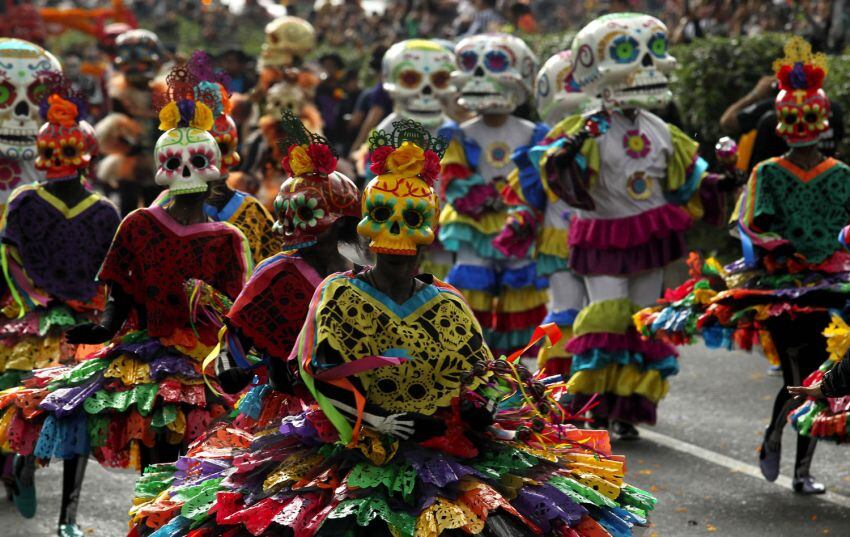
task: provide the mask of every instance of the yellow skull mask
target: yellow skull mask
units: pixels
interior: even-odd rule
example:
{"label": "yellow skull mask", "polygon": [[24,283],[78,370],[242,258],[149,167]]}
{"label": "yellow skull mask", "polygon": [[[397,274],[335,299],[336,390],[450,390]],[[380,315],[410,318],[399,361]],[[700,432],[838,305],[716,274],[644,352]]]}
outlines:
{"label": "yellow skull mask", "polygon": [[373,252],[400,255],[416,255],[419,246],[431,244],[435,237],[435,231],[439,210],[439,202],[433,189],[424,181],[418,177],[401,177],[394,174],[386,174],[375,178],[368,184],[364,192],[362,203],[363,217],[357,229],[360,234],[371,239],[370,248]]}

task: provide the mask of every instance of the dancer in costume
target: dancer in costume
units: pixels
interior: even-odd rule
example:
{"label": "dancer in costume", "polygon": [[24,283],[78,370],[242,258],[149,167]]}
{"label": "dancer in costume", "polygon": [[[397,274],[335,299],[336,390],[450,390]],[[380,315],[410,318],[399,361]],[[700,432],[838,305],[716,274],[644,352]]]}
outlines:
{"label": "dancer in costume", "polygon": [[280,142],[288,149],[283,165],[290,177],[282,186],[276,202],[276,231],[283,236],[282,248],[288,253],[279,253],[260,264],[227,315],[229,355],[242,375],[230,370],[220,375],[223,388],[231,392],[240,391],[250,379],[253,369],[245,358],[245,351],[254,348],[262,357],[269,370],[269,384],[256,385],[242,400],[238,408],[244,416],[235,424],[249,430],[278,425],[281,417],[301,408],[297,399],[292,397],[294,368],[287,361],[305,319],[315,288],[331,273],[350,270],[354,267],[338,250],[339,243],[357,244],[356,226],[360,215],[359,192],[352,181],[335,170],[337,158],[329,144],[323,137],[309,132],[292,113],[286,113],[281,121],[287,137]]}
{"label": "dancer in costume", "polygon": [[[220,178],[209,183],[210,194],[204,205],[204,211],[213,221],[231,223],[244,234],[248,241],[254,263],[258,264],[264,259],[280,251],[280,239],[273,230],[274,221],[269,213],[257,199],[246,193],[230,188],[227,183],[231,167],[238,166],[241,159],[237,151],[239,140],[238,128],[229,114],[232,106],[227,88],[228,81],[226,76],[214,72],[211,59],[204,51],[197,51],[193,54],[192,63],[205,71],[204,78],[211,81],[204,89],[213,95],[216,103],[215,115],[216,119],[210,132],[218,145],[221,155]],[[153,204],[165,207],[172,199],[169,191],[164,191]]]}
{"label": "dancer in costume", "polygon": [[[508,360],[494,361],[476,319],[459,292],[429,275],[415,276],[417,257],[434,238],[438,200],[432,187],[439,170],[439,157],[428,145],[441,146],[424,129],[401,122],[393,133],[373,133],[373,171],[377,174],[364,191],[359,232],[370,239],[378,261],[372,269],[329,276],[316,291],[293,357],[298,360],[302,379],[317,402],[299,415],[284,417],[278,432],[256,436],[217,428],[174,466],[161,465],[150,469],[139,482],[131,535],[175,535],[192,528],[207,535],[391,535],[409,537],[478,534],[511,537],[531,535],[630,535],[632,524],[642,524],[655,499],[623,482],[623,459],[610,454],[607,433],[560,425],[558,407],[544,382]],[[228,452],[220,449],[222,436],[237,438],[242,447]]]}
{"label": "dancer in costume", "polygon": [[[515,153],[514,160],[518,168],[509,176],[508,204],[524,208],[530,226],[523,231],[526,240],[534,239],[536,243],[535,255],[538,275],[549,278],[549,295],[548,312],[543,324],[554,323],[561,329],[561,344],[542,346],[538,354],[538,367],[551,375],[558,374],[569,376],[571,363],[565,345],[572,335],[572,325],[579,310],[586,305],[587,296],[583,280],[568,269],[568,233],[570,214],[569,206],[549,190],[542,189],[539,181],[520,181],[519,170],[534,164],[527,150]],[[598,103],[580,90],[572,78],[572,51],[561,51],[547,60],[539,72],[535,83],[537,111],[546,124],[553,125],[567,117],[591,108]],[[509,219],[508,225],[496,242],[497,246],[505,240],[523,239],[515,233],[523,229],[518,219]]]}
{"label": "dancer in costume", "polygon": [[[823,54],[812,55],[810,45],[798,37],[786,43],[784,58],[774,63],[781,92],[776,96],[777,130],[791,148],[785,155],[757,164],[739,202],[738,227],[745,258],[724,268],[711,259],[702,267],[693,262],[695,278],[676,291],[668,291],[668,299],[661,306],[638,313],[637,320],[650,333],[660,333],[673,341],[686,341],[695,333],[700,333],[709,346],[748,346],[762,332],[767,332],[779,358],[784,382],[774,402],[771,421],[766,430],[758,459],[765,478],[773,482],[779,475],[782,431],[794,402],[786,387],[797,386],[827,359],[827,350],[821,335],[829,321],[828,308],[842,308],[847,296],[846,286],[850,276],[850,256],[836,239],[850,220],[850,168],[842,162],[822,156],[817,147],[819,135],[828,129],[829,101],[821,87],[827,72],[827,59]],[[816,442],[806,435],[798,434],[793,485],[795,491],[807,494],[822,493],[825,488],[810,476],[810,466]]]}
{"label": "dancer in costume", "polygon": [[4,66],[0,80],[5,98],[0,103],[0,109],[5,110],[0,116],[0,211],[4,208],[12,192],[19,186],[44,180],[44,173],[34,167],[34,161],[37,155],[36,136],[43,122],[39,114],[40,105],[43,98],[43,84],[46,78],[62,72],[60,63],[52,54],[39,46],[24,40],[0,38],[0,61]]}
{"label": "dancer in costume", "polygon": [[[455,264],[447,276],[447,282],[461,290],[481,323],[488,343],[495,353],[508,353],[524,345],[546,314],[545,279],[539,278],[532,258],[533,244],[518,244],[506,254],[492,242],[505,226],[508,211],[500,195],[507,177],[515,168],[511,158],[515,151],[536,145],[544,136],[548,128],[510,114],[531,95],[538,60],[520,38],[502,34],[485,34],[462,39],[456,47],[458,70],[453,73],[453,81],[460,91],[459,105],[479,113],[478,117],[461,124],[450,123],[439,132],[451,142],[444,158],[441,186],[446,202],[440,217],[439,238],[445,250],[455,253]],[[529,167],[521,171],[523,181],[539,181],[536,171]]]}
{"label": "dancer in costume", "polygon": [[164,132],[156,146],[157,182],[170,189],[175,201],[166,209],[156,207],[134,211],[119,226],[97,278],[109,286],[109,296],[104,313],[97,324],[83,324],[66,332],[68,343],[110,343],[75,366],[37,370],[23,388],[2,401],[13,423],[24,422],[27,443],[9,437],[16,430],[11,426],[1,431],[19,453],[32,453],[39,459],[87,457],[91,453],[103,466],[140,468],[150,463],[177,459],[177,451],[205,430],[212,419],[224,413],[226,407],[205,388],[199,363],[216,343],[220,324],[217,319],[240,291],[251,268],[245,237],[229,224],[208,222],[202,210],[210,181],[220,178],[218,145],[207,131],[213,126],[215,101],[193,74],[192,66],[180,65],[169,77],[168,103],[160,112]]}
{"label": "dancer in costume", "polygon": [[[87,190],[82,181],[90,162],[90,131],[81,128],[80,121],[85,115],[85,101],[81,95],[71,90],[70,83],[57,74],[41,79],[46,88],[41,109],[45,122],[36,138],[37,155],[34,166],[46,176],[44,182],[18,187],[11,195],[0,229],[4,285],[0,326],[0,386],[0,406],[7,407],[0,417],[1,445],[18,453],[14,463],[16,483],[14,500],[20,512],[29,519],[36,514],[36,499],[34,485],[35,459],[32,454],[36,431],[15,411],[18,406],[29,416],[40,413],[35,405],[40,401],[21,396],[12,407],[8,406],[21,390],[18,386],[34,369],[54,367],[74,362],[76,346],[62,342],[64,332],[75,324],[94,321],[105,306],[105,288],[94,281],[120,220],[117,208],[103,197]],[[64,463],[58,534],[63,537],[81,536],[82,532],[76,523],[76,514],[87,457],[68,457]]]}

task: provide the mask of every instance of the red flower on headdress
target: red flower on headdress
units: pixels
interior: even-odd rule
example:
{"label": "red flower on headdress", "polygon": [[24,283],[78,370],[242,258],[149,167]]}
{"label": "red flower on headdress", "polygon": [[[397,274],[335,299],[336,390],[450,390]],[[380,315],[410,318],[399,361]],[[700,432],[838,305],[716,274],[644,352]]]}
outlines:
{"label": "red flower on headdress", "polygon": [[294,144],[287,149],[287,153],[282,159],[281,163],[284,170],[290,177],[294,176],[292,169],[290,165],[290,159],[289,154],[293,148],[298,145]]}
{"label": "red flower on headdress", "polygon": [[433,150],[427,150],[424,155],[425,159],[423,171],[421,172],[420,177],[427,183],[432,186],[435,182],[441,171],[440,158]]}
{"label": "red flower on headdress", "polygon": [[372,153],[370,158],[371,160],[370,170],[376,175],[382,175],[388,172],[385,164],[386,160],[395,149],[393,146],[382,146],[375,149]]}
{"label": "red flower on headdress", "polygon": [[307,147],[307,152],[313,163],[313,165],[317,173],[328,175],[332,173],[336,170],[337,160],[329,147],[323,144],[312,143]]}

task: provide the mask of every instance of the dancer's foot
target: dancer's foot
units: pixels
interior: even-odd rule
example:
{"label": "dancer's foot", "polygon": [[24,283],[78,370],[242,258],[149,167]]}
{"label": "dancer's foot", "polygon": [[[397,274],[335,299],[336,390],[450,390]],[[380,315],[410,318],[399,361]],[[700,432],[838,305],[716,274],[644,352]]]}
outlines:
{"label": "dancer's foot", "polygon": [[772,365],[767,368],[766,372],[768,376],[778,376],[776,377],[782,376],[782,370],[781,366],[777,365]]}
{"label": "dancer's foot", "polygon": [[825,486],[822,483],[816,482],[812,476],[805,476],[801,477],[795,477],[792,482],[792,486],[795,493],[806,495],[822,494],[826,492]]}
{"label": "dancer's foot", "polygon": [[766,432],[764,440],[759,451],[759,466],[762,473],[766,480],[770,482],[774,482],[778,478],[780,469],[781,450],[781,446],[770,442],[768,438],[769,434]]}
{"label": "dancer's foot", "polygon": [[84,533],[80,527],[75,523],[70,524],[60,524],[57,531],[57,537],[84,537]]}
{"label": "dancer's foot", "polygon": [[639,432],[633,424],[621,421],[613,421],[610,429],[617,435],[620,440],[625,441],[633,441],[639,439]]}
{"label": "dancer's foot", "polygon": [[35,467],[33,458],[16,455],[13,469],[15,480],[15,490],[13,496],[13,500],[20,514],[25,518],[32,518],[36,515],[37,505],[35,486]]}

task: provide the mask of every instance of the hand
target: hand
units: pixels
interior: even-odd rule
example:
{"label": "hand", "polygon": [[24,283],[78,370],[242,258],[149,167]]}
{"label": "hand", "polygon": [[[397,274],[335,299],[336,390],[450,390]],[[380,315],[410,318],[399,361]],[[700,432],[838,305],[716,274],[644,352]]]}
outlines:
{"label": "hand", "polygon": [[764,75],[758,82],[755,87],[751,90],[750,94],[754,100],[761,100],[767,98],[771,93],[773,89],[773,85],[777,78],[773,75]]}
{"label": "hand", "polygon": [[808,397],[817,398],[824,398],[821,386],[821,382],[817,382],[809,386],[791,386],[787,387],[788,392],[794,395],[800,395]]}
{"label": "hand", "polygon": [[102,343],[109,340],[115,333],[100,325],[91,323],[81,324],[68,330],[65,334],[66,342],[73,344],[95,344]]}

